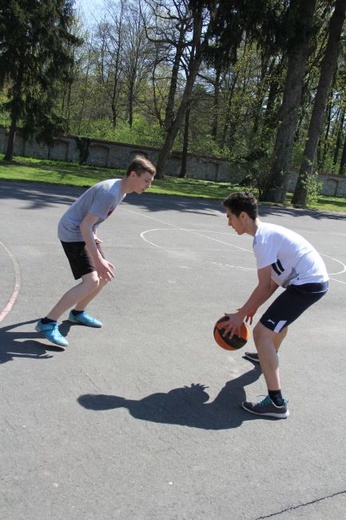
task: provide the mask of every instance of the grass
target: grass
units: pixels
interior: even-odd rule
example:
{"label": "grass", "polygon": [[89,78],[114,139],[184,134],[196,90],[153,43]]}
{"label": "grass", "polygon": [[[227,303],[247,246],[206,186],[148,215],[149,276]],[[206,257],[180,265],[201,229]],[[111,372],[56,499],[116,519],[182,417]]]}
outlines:
{"label": "grass", "polygon": [[[122,177],[125,171],[106,168],[99,168],[78,164],[28,158],[18,157],[12,162],[3,161],[4,156],[0,154],[0,179],[48,183],[81,187],[88,187],[102,180],[112,177]],[[157,194],[173,195],[221,200],[231,192],[243,189],[236,185],[225,182],[221,183],[194,179],[182,179],[166,175],[162,181],[156,178],[149,192]],[[310,208],[322,211],[331,211],[346,212],[346,198],[334,197],[328,197],[320,195],[316,204],[310,206]],[[292,194],[288,194],[286,206],[289,206]]]}

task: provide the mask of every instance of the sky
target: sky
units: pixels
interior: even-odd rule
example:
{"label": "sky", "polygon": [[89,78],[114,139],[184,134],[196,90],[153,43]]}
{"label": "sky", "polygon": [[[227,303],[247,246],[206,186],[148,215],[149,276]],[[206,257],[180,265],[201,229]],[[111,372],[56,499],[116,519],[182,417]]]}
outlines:
{"label": "sky", "polygon": [[92,25],[98,17],[99,9],[103,4],[103,0],[75,0],[74,8],[81,12],[83,19],[87,25]]}

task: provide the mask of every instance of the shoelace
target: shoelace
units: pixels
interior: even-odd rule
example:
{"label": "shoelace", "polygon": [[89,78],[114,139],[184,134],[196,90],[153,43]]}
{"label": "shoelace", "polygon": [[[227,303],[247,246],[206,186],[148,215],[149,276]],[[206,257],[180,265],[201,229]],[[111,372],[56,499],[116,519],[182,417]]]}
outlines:
{"label": "shoelace", "polygon": [[269,404],[272,404],[272,401],[268,395],[267,396],[261,395],[257,396],[260,398],[260,397],[264,397],[264,399],[258,402],[258,405],[261,406]]}
{"label": "shoelace", "polygon": [[263,406],[268,404],[272,404],[278,408],[280,408],[288,403],[288,400],[285,399],[284,398],[281,406],[275,405],[269,396],[270,395],[265,396],[262,394],[263,395],[258,395],[259,399],[260,397],[264,397],[264,399],[263,400],[258,402],[258,406]]}

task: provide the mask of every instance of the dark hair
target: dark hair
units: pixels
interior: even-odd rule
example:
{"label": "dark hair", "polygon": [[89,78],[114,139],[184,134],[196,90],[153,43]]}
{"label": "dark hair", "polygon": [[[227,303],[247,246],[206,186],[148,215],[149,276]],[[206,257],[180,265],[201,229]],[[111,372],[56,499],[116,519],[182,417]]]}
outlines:
{"label": "dark hair", "polygon": [[250,218],[254,220],[258,217],[258,204],[257,200],[252,193],[248,192],[236,192],[229,195],[223,202],[223,206],[229,209],[235,216],[239,217],[240,213],[243,212],[247,213]]}
{"label": "dark hair", "polygon": [[156,169],[154,165],[147,159],[144,156],[136,155],[129,165],[126,172],[126,176],[129,176],[132,171],[136,172],[139,176],[146,172],[151,173],[149,174],[155,175],[156,173]]}

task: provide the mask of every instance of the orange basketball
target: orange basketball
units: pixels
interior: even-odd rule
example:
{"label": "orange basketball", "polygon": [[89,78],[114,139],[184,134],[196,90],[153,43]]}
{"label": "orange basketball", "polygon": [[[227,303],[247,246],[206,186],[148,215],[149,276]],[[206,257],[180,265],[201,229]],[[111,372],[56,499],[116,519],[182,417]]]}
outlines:
{"label": "orange basketball", "polygon": [[237,350],[243,347],[247,342],[250,337],[250,329],[244,321],[241,327],[241,332],[239,336],[235,334],[229,339],[229,333],[225,334],[225,327],[228,320],[227,316],[223,316],[215,324],[213,333],[216,343],[222,348],[228,350]]}

